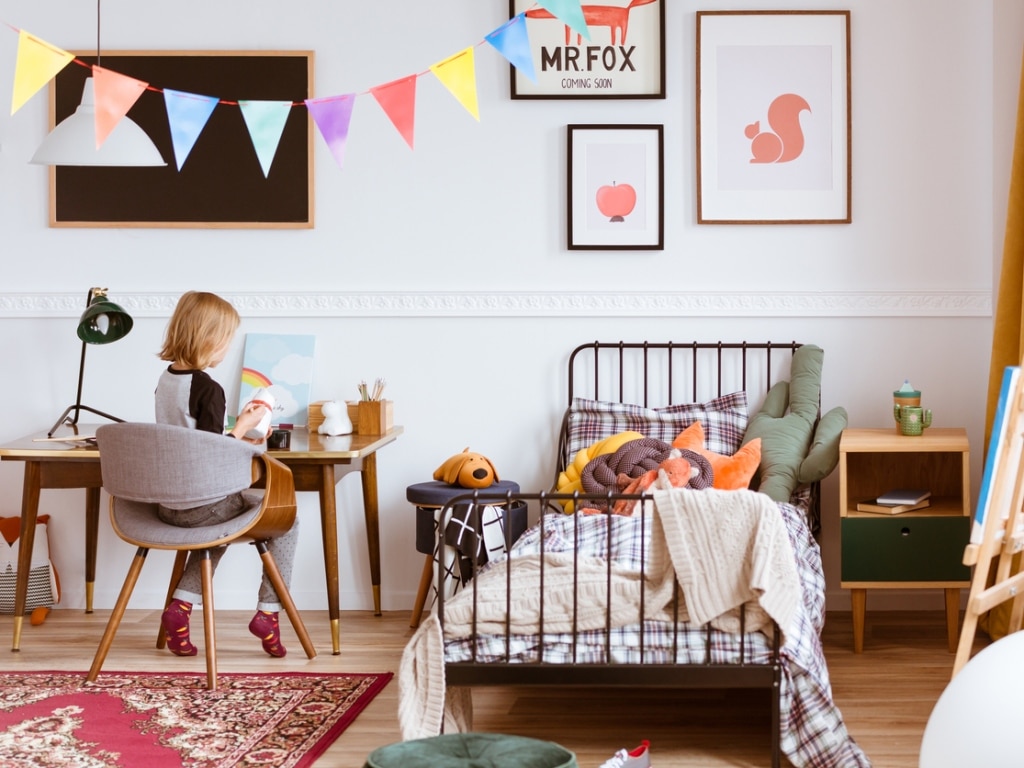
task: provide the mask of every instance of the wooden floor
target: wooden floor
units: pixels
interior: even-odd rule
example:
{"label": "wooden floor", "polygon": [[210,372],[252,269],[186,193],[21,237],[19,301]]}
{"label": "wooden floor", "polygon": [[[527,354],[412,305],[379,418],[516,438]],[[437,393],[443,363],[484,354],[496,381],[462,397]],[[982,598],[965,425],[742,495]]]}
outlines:
{"label": "wooden floor", "polygon": [[[620,747],[632,747],[642,738],[651,739],[654,768],[768,766],[769,732],[767,701],[764,696],[733,692],[651,692],[610,689],[580,691],[494,688],[474,693],[475,730],[513,733],[557,742],[576,753],[580,768],[596,768]],[[949,679],[954,656],[947,651],[942,612],[868,612],[864,654],[853,655],[850,613],[829,614],[823,638],[835,699],[853,736],[878,768],[916,768],[921,737],[930,712]],[[289,627],[283,631],[290,656],[280,660],[267,657],[246,630],[249,613],[218,612],[219,670],[243,672],[278,671],[397,672],[402,649],[411,636],[408,611],[375,616],[368,612],[344,612],[341,619],[342,654],[331,655],[327,612],[304,612],[304,619],[321,655],[307,661]],[[88,615],[76,610],[54,610],[40,627],[25,624],[19,653],[4,651],[8,670],[87,670],[109,612]],[[390,684],[315,764],[316,768],[361,768],[372,749],[400,739],[396,716],[398,681]],[[158,612],[135,610],[127,613],[104,668],[113,671],[168,669],[204,671],[203,658],[182,659],[154,648]],[[13,619],[1,617],[0,637],[9,649]],[[201,637],[201,617],[194,620],[193,637]]]}

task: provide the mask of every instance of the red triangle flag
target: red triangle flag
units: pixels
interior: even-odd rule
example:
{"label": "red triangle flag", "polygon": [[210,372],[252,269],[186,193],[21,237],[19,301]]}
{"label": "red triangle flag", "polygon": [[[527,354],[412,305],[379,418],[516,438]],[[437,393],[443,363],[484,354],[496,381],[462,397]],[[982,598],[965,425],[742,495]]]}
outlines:
{"label": "red triangle flag", "polygon": [[148,83],[93,65],[92,70],[94,80],[96,147],[98,150],[114,128],[148,87]]}
{"label": "red triangle flag", "polygon": [[412,75],[370,89],[371,93],[410,147],[413,148],[415,115],[416,75]]}

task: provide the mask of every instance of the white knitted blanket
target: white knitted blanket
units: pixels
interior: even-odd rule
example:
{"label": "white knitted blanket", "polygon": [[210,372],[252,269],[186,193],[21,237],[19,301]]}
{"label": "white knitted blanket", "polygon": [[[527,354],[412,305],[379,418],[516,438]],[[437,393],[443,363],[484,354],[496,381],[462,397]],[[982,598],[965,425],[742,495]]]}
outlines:
{"label": "white knitted blanket", "polygon": [[[793,626],[800,600],[800,585],[793,552],[776,505],[765,495],[747,491],[655,489],[655,512],[644,596],[647,618],[665,618],[675,583],[679,584],[689,621],[739,633],[739,606],[746,604],[746,632],[762,629],[774,619],[785,637]],[[439,622],[433,614],[425,620],[406,647],[399,671],[399,720],[404,740],[439,734],[442,720],[462,728],[471,727],[471,706],[462,690],[457,697],[445,697],[444,654]],[[580,557],[573,566],[571,553],[549,553],[544,555],[544,632],[562,632],[603,628],[606,621],[603,592],[608,575],[606,562]],[[513,585],[509,613],[512,633],[529,634],[540,632],[539,598],[540,560],[536,556],[512,557]],[[477,632],[505,632],[507,561],[499,562],[476,577]],[[613,627],[638,621],[640,574],[612,566]],[[468,588],[445,605],[445,633],[449,638],[469,636],[472,630],[473,588]],[[577,614],[572,616],[573,570],[577,572]]]}

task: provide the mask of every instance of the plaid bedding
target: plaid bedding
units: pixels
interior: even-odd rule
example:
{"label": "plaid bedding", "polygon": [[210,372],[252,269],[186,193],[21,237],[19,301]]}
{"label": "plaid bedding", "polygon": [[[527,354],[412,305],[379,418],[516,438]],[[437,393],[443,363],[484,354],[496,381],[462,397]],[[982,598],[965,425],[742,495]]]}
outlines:
{"label": "plaid bedding", "polygon": [[[828,672],[819,637],[824,624],[825,586],[819,549],[807,525],[805,511],[786,503],[778,505],[797,560],[803,598],[797,621],[798,631],[789,634],[782,649],[781,740],[782,751],[797,768],[863,768],[871,763],[849,735],[832,698]],[[584,632],[518,636],[482,635],[474,639],[446,641],[446,662],[586,664],[704,664],[709,660],[715,664],[739,663],[741,654],[746,663],[770,663],[771,651],[770,639],[761,633],[731,634],[689,624],[676,625],[647,621],[626,626]],[[643,566],[645,545],[650,542],[652,511],[649,504],[631,516],[547,514],[518,540],[508,556],[577,551],[582,555],[609,558],[638,572]]]}

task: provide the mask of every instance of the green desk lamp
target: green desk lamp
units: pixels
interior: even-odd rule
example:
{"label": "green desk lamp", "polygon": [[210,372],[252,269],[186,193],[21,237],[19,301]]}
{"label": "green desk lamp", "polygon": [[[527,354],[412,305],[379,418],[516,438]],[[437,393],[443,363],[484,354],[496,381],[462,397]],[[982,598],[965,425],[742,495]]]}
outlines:
{"label": "green desk lamp", "polygon": [[80,318],[77,329],[77,335],[82,341],[82,347],[76,401],[74,405],[68,407],[47,434],[50,438],[61,425],[77,425],[81,411],[87,411],[118,423],[124,420],[85,405],[81,401],[87,344],[107,344],[118,340],[128,334],[134,324],[130,315],[118,305],[107,298],[107,288],[90,288],[87,300],[87,307]]}

